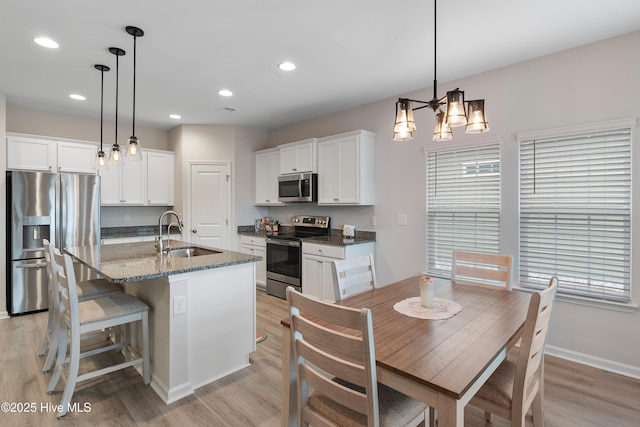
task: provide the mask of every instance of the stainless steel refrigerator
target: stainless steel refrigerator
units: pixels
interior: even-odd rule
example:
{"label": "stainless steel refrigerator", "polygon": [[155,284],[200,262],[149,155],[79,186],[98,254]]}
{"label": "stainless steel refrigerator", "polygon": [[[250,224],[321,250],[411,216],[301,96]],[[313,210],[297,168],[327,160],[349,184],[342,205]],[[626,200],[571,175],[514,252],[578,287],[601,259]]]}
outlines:
{"label": "stainless steel refrigerator", "polygon": [[100,244],[100,177],[95,175],[64,174],[13,171],[7,173],[7,243],[9,247],[7,252],[11,262],[7,272],[7,309],[12,314],[19,314],[48,309],[48,280],[42,240],[47,239],[60,249],[77,246]]}

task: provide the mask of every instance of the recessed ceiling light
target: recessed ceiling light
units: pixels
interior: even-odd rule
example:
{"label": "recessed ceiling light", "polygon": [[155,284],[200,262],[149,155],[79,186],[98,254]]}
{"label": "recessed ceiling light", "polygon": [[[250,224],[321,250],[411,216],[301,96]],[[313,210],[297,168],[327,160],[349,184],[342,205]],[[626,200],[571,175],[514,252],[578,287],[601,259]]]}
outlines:
{"label": "recessed ceiling light", "polygon": [[223,89],[218,92],[221,96],[229,97],[233,95],[233,94],[230,90],[224,89]]}
{"label": "recessed ceiling light", "polygon": [[41,46],[48,48],[58,48],[59,44],[53,40],[49,38],[45,37],[37,37],[33,38],[34,42]]}
{"label": "recessed ceiling light", "polygon": [[180,115],[176,114],[171,114],[170,113],[169,118],[174,119],[181,119],[182,117]]}
{"label": "recessed ceiling light", "polygon": [[278,65],[279,69],[283,70],[284,71],[290,71],[295,70],[296,66],[296,65],[290,62],[284,62]]}
{"label": "recessed ceiling light", "polygon": [[75,100],[83,101],[86,100],[86,97],[82,95],[78,94],[70,94],[69,97]]}

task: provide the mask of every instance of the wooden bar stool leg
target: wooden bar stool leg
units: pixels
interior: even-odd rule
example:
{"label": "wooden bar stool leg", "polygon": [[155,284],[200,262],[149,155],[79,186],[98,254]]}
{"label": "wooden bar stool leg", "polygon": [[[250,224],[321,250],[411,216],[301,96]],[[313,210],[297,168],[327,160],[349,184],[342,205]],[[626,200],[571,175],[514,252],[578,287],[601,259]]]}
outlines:
{"label": "wooden bar stool leg", "polygon": [[150,382],[150,366],[149,343],[149,339],[148,316],[148,312],[144,312],[142,316],[142,323],[143,353],[143,373],[144,383],[148,385]]}
{"label": "wooden bar stool leg", "polygon": [[70,363],[69,364],[69,374],[61,401],[61,409],[58,413],[58,419],[66,415],[76,384],[78,376],[80,357],[80,332],[72,329],[71,334]]}

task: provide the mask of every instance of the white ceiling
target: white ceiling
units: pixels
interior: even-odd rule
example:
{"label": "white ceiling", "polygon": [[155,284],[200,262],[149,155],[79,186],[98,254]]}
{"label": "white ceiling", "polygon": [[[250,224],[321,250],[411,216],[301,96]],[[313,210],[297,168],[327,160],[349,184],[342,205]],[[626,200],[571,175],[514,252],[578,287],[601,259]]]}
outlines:
{"label": "white ceiling", "polygon": [[[7,95],[7,104],[99,118],[100,104],[100,74],[93,66],[100,63],[112,67],[105,75],[105,119],[113,120],[115,109],[115,56],[107,51],[111,45],[128,51],[120,60],[119,120],[129,122],[132,111],[133,38],[124,31],[126,25],[138,26],[146,32],[137,42],[136,120],[139,124],[166,129],[182,124],[237,124],[269,129],[432,86],[433,78],[433,0],[112,0],[99,2],[94,0],[3,0],[0,6],[0,91]],[[438,84],[443,87],[444,82],[640,29],[640,0],[440,0],[438,7]],[[36,45],[31,38],[43,35],[54,38],[61,46],[53,51]],[[298,64],[296,70],[289,73],[281,72],[276,65],[286,59]],[[233,91],[235,96],[226,99],[216,93],[224,87]],[[86,95],[87,101],[72,101],[68,96],[71,92]],[[178,122],[167,117],[172,112],[183,116]],[[238,108],[234,113],[224,112],[224,107]]]}

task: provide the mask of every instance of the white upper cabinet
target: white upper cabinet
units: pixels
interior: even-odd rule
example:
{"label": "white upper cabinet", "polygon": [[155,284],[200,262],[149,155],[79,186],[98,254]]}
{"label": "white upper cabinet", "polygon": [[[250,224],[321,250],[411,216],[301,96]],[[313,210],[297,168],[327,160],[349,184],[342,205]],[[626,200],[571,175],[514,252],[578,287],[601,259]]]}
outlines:
{"label": "white upper cabinet", "polygon": [[144,161],[146,160],[147,205],[172,206],[174,202],[174,152],[154,151],[148,151],[143,151]]}
{"label": "white upper cabinet", "polygon": [[318,205],[375,205],[375,134],[364,130],[360,130],[322,138],[318,142]]}
{"label": "white upper cabinet", "polygon": [[278,149],[268,149],[254,152],[255,160],[255,205],[280,205],[283,203],[278,201],[278,177],[280,173],[280,153]]}
{"label": "white upper cabinet", "polygon": [[95,164],[98,148],[98,146],[93,144],[66,142],[58,142],[57,147],[57,168],[58,172],[96,173]]}
{"label": "white upper cabinet", "polygon": [[17,135],[7,136],[7,170],[24,170],[50,172],[66,172],[95,174],[95,160],[97,153],[97,144],[88,142],[74,142],[61,140],[53,138],[45,138]]}
{"label": "white upper cabinet", "polygon": [[278,146],[280,154],[280,174],[287,174],[309,172],[317,173],[317,138],[312,138],[304,140],[285,144]]}
{"label": "white upper cabinet", "polygon": [[110,166],[107,170],[99,171],[102,178],[101,189],[101,206],[119,206],[123,205],[138,206],[152,205],[163,206],[173,206],[174,170],[174,153],[152,150],[142,150],[143,161],[132,161],[124,160],[120,166]]}
{"label": "white upper cabinet", "polygon": [[[99,173],[101,177],[101,205],[106,206],[133,205],[138,206],[145,205],[144,189],[145,187],[145,173],[144,161],[127,161],[123,160],[119,166],[110,165],[107,170],[101,170]],[[104,148],[106,153],[110,153],[111,147],[106,145]]]}

